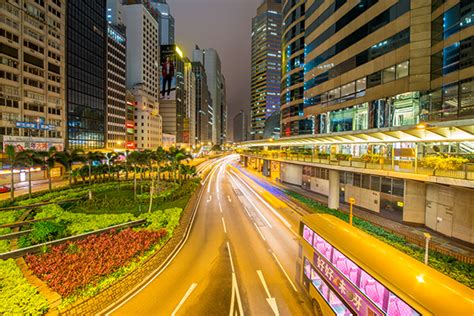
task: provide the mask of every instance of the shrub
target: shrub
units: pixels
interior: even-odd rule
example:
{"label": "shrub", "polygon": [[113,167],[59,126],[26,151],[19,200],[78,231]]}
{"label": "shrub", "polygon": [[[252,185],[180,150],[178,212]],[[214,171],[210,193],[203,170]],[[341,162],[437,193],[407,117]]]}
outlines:
{"label": "shrub", "polygon": [[166,230],[154,231],[143,230],[135,231],[131,229],[126,229],[118,232],[113,231],[99,235],[90,236],[82,240],[74,242],[69,242],[53,247],[46,253],[26,256],[25,260],[30,268],[55,291],[64,297],[73,294],[89,285],[98,283],[100,278],[116,271],[121,267],[128,265],[138,256],[142,254],[160,241],[166,234]]}
{"label": "shrub", "polygon": [[468,163],[470,159],[463,157],[459,156],[455,156],[444,154],[439,154],[435,155],[431,155],[427,156],[421,160],[421,164],[426,167],[431,168],[437,170],[460,170],[464,164]]}
{"label": "shrub", "polygon": [[364,162],[376,164],[382,163],[381,162],[384,158],[385,160],[385,156],[381,154],[368,153],[363,155],[361,157]]}
{"label": "shrub", "polygon": [[48,302],[42,295],[38,293],[37,289],[31,285],[27,281],[13,259],[7,260],[0,260],[0,315],[43,315],[48,309]]}

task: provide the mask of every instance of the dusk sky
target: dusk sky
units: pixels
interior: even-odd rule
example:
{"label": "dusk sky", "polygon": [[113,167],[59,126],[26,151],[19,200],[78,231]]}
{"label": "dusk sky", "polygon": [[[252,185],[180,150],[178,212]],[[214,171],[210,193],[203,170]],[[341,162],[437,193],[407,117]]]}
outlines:
{"label": "dusk sky", "polygon": [[215,48],[220,56],[223,70],[226,80],[228,112],[228,139],[232,139],[232,120],[235,114],[242,109],[249,111],[250,103],[250,89],[251,21],[261,0],[168,0],[171,12],[175,19],[176,29],[176,43],[183,48],[186,55],[190,57],[195,44],[197,44],[202,48]]}

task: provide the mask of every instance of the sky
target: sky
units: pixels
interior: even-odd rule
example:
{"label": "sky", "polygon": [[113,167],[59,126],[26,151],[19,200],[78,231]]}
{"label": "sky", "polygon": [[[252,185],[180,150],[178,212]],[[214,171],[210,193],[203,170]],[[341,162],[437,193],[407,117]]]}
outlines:
{"label": "sky", "polygon": [[192,59],[192,51],[196,43],[201,48],[214,48],[218,51],[222,65],[222,70],[226,80],[228,115],[228,139],[232,140],[232,119],[242,109],[248,113],[250,108],[250,76],[251,66],[250,62],[251,48],[251,21],[261,0],[168,0],[171,12],[175,19],[175,41],[183,50],[186,56]]}

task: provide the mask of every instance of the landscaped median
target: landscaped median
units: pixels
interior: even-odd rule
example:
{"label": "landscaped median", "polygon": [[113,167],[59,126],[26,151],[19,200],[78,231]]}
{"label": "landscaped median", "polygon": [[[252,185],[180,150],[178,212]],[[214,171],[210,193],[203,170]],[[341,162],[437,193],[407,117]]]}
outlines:
{"label": "landscaped median", "polygon": [[[30,253],[24,256],[27,269],[46,284],[48,288],[62,296],[58,309],[67,311],[73,306],[99,293],[132,273],[152,258],[171,238],[182,217],[183,209],[199,185],[198,179],[183,180],[178,183],[162,181],[150,189],[151,182],[144,180],[134,186],[132,182],[118,182],[97,184],[61,190],[14,202],[5,202],[3,206],[12,208],[0,212],[0,252],[28,250]],[[41,315],[49,310],[48,300],[23,275],[21,270],[13,259],[0,260],[0,314],[22,314]],[[123,223],[138,223],[118,229],[109,228]],[[6,234],[13,235],[18,234],[18,238],[1,240]]]}

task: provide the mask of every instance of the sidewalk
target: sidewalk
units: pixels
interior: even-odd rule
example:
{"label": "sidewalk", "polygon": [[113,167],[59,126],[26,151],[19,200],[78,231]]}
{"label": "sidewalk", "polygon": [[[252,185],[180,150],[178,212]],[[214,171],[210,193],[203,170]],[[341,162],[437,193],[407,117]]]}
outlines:
{"label": "sidewalk", "polygon": [[[403,237],[408,241],[424,247],[425,242],[424,233],[429,233],[432,237],[430,243],[430,249],[449,255],[453,256],[459,260],[467,263],[474,264],[474,249],[463,243],[430,230],[424,227],[417,227],[390,220],[359,208],[353,206],[353,214],[357,217],[383,228],[395,234]],[[305,190],[298,186],[289,184],[281,183],[239,165],[238,168],[245,174],[249,176],[253,179],[260,185],[266,188],[270,187],[274,194],[283,198],[284,194],[283,190],[289,190],[318,202],[327,206],[327,197],[314,192]],[[349,205],[341,203],[339,210],[349,214]],[[277,194],[275,191],[279,191]],[[287,195],[285,198],[288,199]]]}

